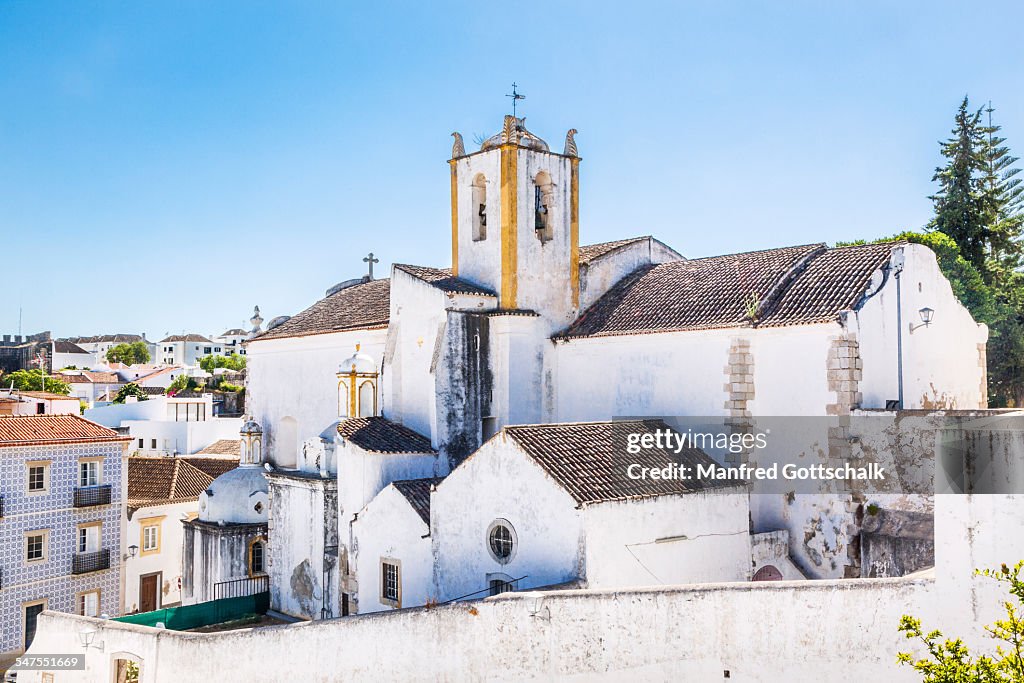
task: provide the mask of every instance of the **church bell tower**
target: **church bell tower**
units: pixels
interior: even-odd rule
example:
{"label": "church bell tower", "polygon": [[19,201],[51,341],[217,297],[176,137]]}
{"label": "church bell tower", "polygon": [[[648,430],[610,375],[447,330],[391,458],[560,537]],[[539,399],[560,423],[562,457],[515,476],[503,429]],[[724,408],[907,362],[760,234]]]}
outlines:
{"label": "church bell tower", "polygon": [[526,129],[525,118],[505,116],[502,131],[484,141],[479,151],[466,153],[461,135],[453,132],[455,140],[451,161],[452,271],[459,277],[497,292],[501,310],[532,310],[550,320],[554,329],[574,319],[579,305],[579,159],[574,138],[576,130],[569,130],[563,153],[551,152],[547,143]]}

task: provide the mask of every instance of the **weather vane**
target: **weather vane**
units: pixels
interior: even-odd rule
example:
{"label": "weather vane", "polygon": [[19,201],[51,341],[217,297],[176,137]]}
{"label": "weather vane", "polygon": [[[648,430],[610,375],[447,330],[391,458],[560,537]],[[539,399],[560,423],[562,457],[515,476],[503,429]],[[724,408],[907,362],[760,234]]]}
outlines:
{"label": "weather vane", "polygon": [[518,93],[517,89],[517,85],[514,81],[511,95],[506,93],[506,97],[509,97],[513,99],[513,116],[516,116],[516,109],[517,101],[524,100],[526,96]]}

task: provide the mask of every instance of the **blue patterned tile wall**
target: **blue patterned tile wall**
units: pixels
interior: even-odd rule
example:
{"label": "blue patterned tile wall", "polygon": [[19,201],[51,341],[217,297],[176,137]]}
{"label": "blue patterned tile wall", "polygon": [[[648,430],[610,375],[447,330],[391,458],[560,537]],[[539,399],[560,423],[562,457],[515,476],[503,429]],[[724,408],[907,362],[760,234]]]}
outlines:
{"label": "blue patterned tile wall", "polygon": [[[0,521],[0,567],[2,582],[0,586],[0,654],[21,651],[23,640],[23,603],[46,599],[51,610],[77,613],[76,593],[100,589],[100,613],[118,616],[120,607],[122,443],[115,443],[67,444],[48,446],[0,447],[0,493],[3,497],[3,517]],[[100,547],[110,551],[110,569],[72,576],[72,558],[76,552],[78,524],[102,522]],[[78,484],[79,458],[103,457],[101,483],[111,486],[111,504],[77,508],[73,507],[74,491]],[[27,461],[50,461],[49,485],[47,493],[29,495],[27,491]],[[25,531],[49,530],[45,561],[27,563],[25,557]]]}

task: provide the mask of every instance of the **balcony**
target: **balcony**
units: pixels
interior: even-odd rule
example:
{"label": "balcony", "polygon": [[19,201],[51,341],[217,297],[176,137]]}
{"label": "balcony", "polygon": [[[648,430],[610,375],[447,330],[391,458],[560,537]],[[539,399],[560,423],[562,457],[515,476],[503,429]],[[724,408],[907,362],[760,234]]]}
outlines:
{"label": "balcony", "polygon": [[77,508],[103,505],[107,505],[111,503],[111,484],[104,485],[84,487],[74,489],[73,506]]}
{"label": "balcony", "polygon": [[85,553],[77,553],[73,557],[71,574],[83,574],[110,568],[110,549],[102,549],[98,551]]}

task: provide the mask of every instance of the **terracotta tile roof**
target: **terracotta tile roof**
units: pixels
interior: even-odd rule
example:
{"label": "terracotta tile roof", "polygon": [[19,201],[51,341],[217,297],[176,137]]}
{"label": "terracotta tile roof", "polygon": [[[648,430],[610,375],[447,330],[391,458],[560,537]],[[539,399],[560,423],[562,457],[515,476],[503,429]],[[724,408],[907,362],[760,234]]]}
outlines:
{"label": "terracotta tile roof", "polygon": [[394,264],[395,268],[426,282],[446,292],[481,295],[493,297],[497,296],[493,291],[476,285],[464,279],[453,276],[451,269],[441,269],[432,267],[403,264]]}
{"label": "terracotta tile roof", "polygon": [[650,239],[648,236],[640,236],[631,238],[589,245],[581,245],[579,249],[579,259],[581,263],[588,263],[609,253],[621,247]]}
{"label": "terracotta tile roof", "polygon": [[307,336],[348,330],[386,327],[389,319],[390,289],[390,279],[374,280],[344,288],[320,300],[309,308],[276,327],[252,339],[248,343],[271,339]]}
{"label": "terracotta tile roof", "polygon": [[84,443],[122,441],[130,441],[130,437],[120,435],[115,431],[75,415],[33,415],[29,416],[0,416],[0,446],[56,444],[61,443]]}
{"label": "terracotta tile roof", "polygon": [[216,476],[237,466],[238,462],[225,460],[221,462],[231,465],[216,475],[197,467],[194,458],[176,457],[129,456],[128,461],[128,506],[135,509],[159,504],[183,502],[197,500],[201,492],[208,488]]}
{"label": "terracotta tile roof", "polygon": [[195,455],[180,457],[178,458],[185,460],[194,467],[206,473],[214,479],[228,471],[235,469],[239,464],[238,458],[222,457],[203,457],[199,454]]}
{"label": "terracotta tile roof", "polygon": [[864,294],[872,274],[889,261],[894,243],[883,243],[830,249],[814,256],[783,290],[758,321],[758,326],[777,326],[834,321],[839,311],[856,308]]}
{"label": "terracotta tile roof", "polygon": [[196,453],[199,455],[230,455],[236,458],[240,457],[240,449],[241,439],[222,439],[214,442]]}
{"label": "terracotta tile roof", "polygon": [[75,397],[49,392],[39,391],[19,391],[18,393],[23,396],[39,399],[48,400],[70,400],[77,401],[79,400]]}
{"label": "terracotta tile roof", "polygon": [[560,337],[601,336],[660,331],[748,326],[747,301],[751,291],[763,297],[801,259],[823,245],[804,246],[672,262],[641,268],[615,285],[586,311]]}
{"label": "terracotta tile roof", "polygon": [[[603,336],[666,331],[805,324],[834,320],[840,311],[857,307],[872,273],[887,262],[893,243],[830,249],[821,244],[800,246],[666,263],[641,268],[615,285],[556,338]],[[752,323],[749,315],[751,303],[757,308],[757,323]]]}
{"label": "terracotta tile roof", "polygon": [[53,373],[53,376],[67,383],[121,384],[123,382],[116,373],[108,372],[81,371],[72,373]]}
{"label": "terracotta tile roof", "polygon": [[400,424],[391,421],[383,417],[368,417],[364,418],[348,418],[339,423],[338,432],[341,436],[364,450],[379,453],[435,453],[428,438]]}
{"label": "terracotta tile roof", "polygon": [[627,421],[507,426],[502,430],[549,474],[563,488],[580,504],[687,493],[736,486],[735,482],[715,480],[633,479],[627,475],[627,469],[633,462],[645,467],[663,468],[673,463],[692,467],[715,462],[698,448],[685,448],[678,454],[658,449],[641,449],[637,454],[627,453],[625,446],[629,434],[669,429],[668,425],[660,420]]}
{"label": "terracotta tile roof", "polygon": [[223,332],[220,336],[224,337],[233,336],[244,336],[248,334],[248,331],[238,328],[233,328]]}
{"label": "terracotta tile roof", "polygon": [[174,342],[185,342],[214,343],[213,341],[202,335],[189,333],[191,334],[177,335],[171,335],[161,340],[157,343]]}
{"label": "terracotta tile roof", "polygon": [[65,340],[76,344],[89,343],[106,343],[110,342],[117,343],[128,343],[138,341],[144,341],[143,336],[135,334],[129,334],[117,333],[119,334],[88,336],[69,337]]}
{"label": "terracotta tile roof", "polygon": [[440,478],[429,478],[425,479],[401,480],[392,482],[396,489],[404,496],[411,506],[429,527],[430,521],[430,495],[431,487],[443,480]]}
{"label": "terracotta tile roof", "polygon": [[54,340],[54,352],[57,353],[83,354],[87,354],[89,353],[74,343],[66,340]]}

